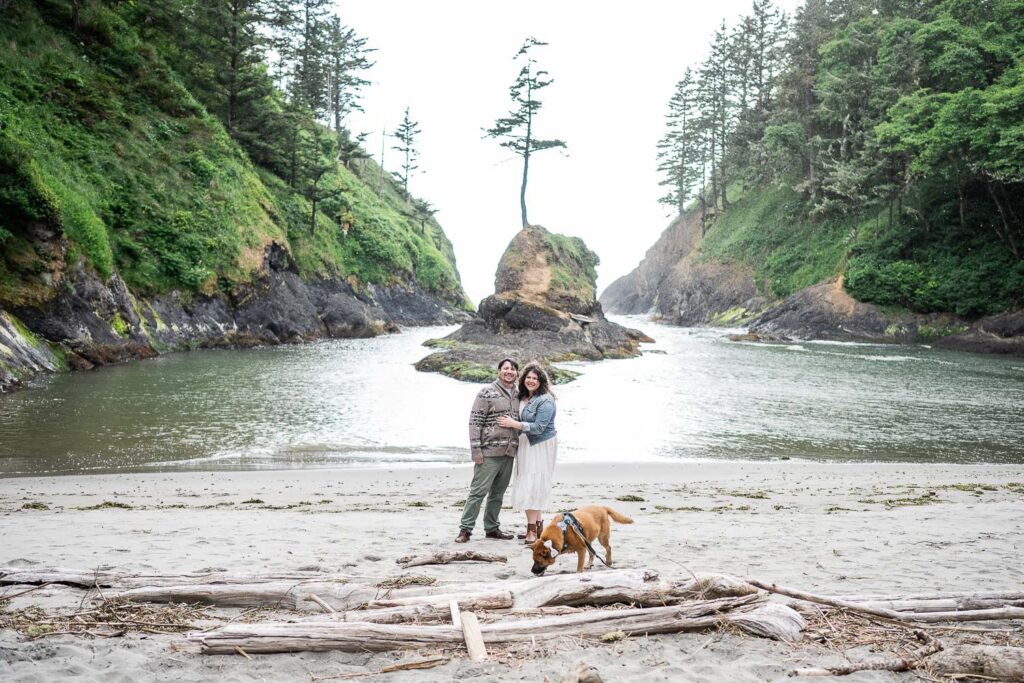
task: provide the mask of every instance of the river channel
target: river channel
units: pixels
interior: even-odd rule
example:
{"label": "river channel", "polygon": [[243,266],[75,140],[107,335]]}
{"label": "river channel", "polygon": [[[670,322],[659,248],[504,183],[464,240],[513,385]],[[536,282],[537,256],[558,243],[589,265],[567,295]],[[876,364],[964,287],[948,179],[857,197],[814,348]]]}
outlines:
{"label": "river channel", "polygon": [[[637,316],[617,319],[658,339],[637,359],[564,364],[583,373],[577,381],[557,388],[560,462],[738,459],[862,462],[1024,463],[1024,359],[964,354],[926,348],[814,342],[766,344],[728,342],[722,330],[665,327]],[[113,472],[445,464],[467,462],[467,415],[478,386],[415,371],[411,364],[428,353],[422,342],[455,329],[431,326],[382,337],[247,350],[213,350],[170,354],[151,360],[38,379],[27,389],[0,398],[0,476]]]}

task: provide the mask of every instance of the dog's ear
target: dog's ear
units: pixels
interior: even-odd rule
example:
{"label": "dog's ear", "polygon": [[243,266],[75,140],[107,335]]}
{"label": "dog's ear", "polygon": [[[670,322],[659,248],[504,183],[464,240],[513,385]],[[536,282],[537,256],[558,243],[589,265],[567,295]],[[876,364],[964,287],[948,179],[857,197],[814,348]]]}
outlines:
{"label": "dog's ear", "polygon": [[552,542],[549,538],[544,541],[544,546],[550,550],[551,556],[553,558],[557,556],[558,552],[553,546]]}

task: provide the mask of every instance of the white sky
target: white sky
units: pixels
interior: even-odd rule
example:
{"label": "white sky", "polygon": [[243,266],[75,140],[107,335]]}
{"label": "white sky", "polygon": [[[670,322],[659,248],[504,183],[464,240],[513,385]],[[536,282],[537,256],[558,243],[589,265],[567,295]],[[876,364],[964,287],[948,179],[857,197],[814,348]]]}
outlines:
{"label": "white sky", "polygon": [[[364,90],[363,113],[354,113],[350,123],[355,132],[369,132],[367,148],[379,161],[382,128],[395,129],[407,105],[422,131],[418,139],[420,174],[410,179],[410,191],[440,209],[436,217],[453,243],[465,291],[476,302],[493,292],[494,273],[500,256],[520,227],[519,192],[523,162],[482,133],[511,108],[508,90],[521,67],[512,60],[527,35],[550,44],[535,50],[535,57],[556,81],[539,94],[544,106],[536,120],[538,137],[565,139],[568,150],[548,150],[531,158],[527,203],[529,221],[559,233],[581,237],[600,258],[598,292],[635,267],[669,222],[668,209],[656,201],[663,194],[656,168],[656,143],[664,132],[664,114],[675,85],[687,66],[697,66],[705,56],[713,32],[724,18],[731,27],[750,10],[751,0],[720,0],[710,3],[635,0],[627,4],[597,0],[524,0],[513,3],[460,0],[341,0],[337,6],[343,22],[368,39],[376,64],[366,75],[373,83]],[[398,169],[399,157],[389,136],[384,157],[385,169]],[[776,0],[777,5],[791,15],[798,0]]]}

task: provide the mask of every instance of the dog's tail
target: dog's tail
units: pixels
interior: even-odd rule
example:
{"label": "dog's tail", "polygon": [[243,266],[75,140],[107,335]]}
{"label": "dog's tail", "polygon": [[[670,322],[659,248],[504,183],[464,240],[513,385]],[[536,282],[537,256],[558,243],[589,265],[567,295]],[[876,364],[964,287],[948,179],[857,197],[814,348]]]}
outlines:
{"label": "dog's tail", "polygon": [[609,507],[604,507],[604,510],[607,512],[611,519],[618,523],[623,524],[632,524],[634,520],[629,517],[625,516]]}

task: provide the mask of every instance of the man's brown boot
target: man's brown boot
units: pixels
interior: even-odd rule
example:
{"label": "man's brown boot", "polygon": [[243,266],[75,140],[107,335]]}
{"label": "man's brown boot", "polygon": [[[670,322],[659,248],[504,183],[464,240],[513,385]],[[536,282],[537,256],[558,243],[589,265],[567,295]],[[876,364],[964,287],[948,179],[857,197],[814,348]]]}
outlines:
{"label": "man's brown boot", "polygon": [[487,531],[485,537],[491,539],[506,540],[510,540],[514,538],[514,534],[510,532],[506,532],[499,529],[495,529],[497,530]]}
{"label": "man's brown boot", "polygon": [[471,531],[464,529],[460,529],[459,533],[455,540],[456,543],[465,543],[469,541],[471,537]]}

